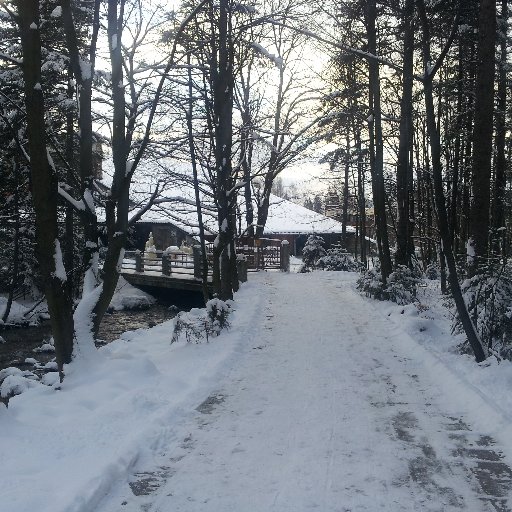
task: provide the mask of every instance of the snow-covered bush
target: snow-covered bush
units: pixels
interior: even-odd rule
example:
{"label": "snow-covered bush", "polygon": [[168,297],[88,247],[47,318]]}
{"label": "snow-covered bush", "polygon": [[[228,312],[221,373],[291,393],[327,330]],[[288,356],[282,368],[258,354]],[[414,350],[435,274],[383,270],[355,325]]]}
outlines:
{"label": "snow-covered bush", "polygon": [[439,279],[440,275],[440,270],[438,265],[436,264],[430,264],[426,267],[425,272],[425,277],[430,280],[435,280]]}
{"label": "snow-covered bush", "polygon": [[171,340],[171,344],[183,339],[188,343],[192,342],[199,343],[204,339],[207,343],[210,337],[218,336],[222,330],[230,326],[228,318],[233,308],[232,301],[225,302],[218,299],[212,299],[207,302],[206,309],[199,309],[195,308],[188,312],[180,312],[175,318],[173,334]]}
{"label": "snow-covered bush", "polygon": [[316,261],[315,267],[330,271],[351,271],[356,272],[362,270],[362,264],[354,259],[352,255],[347,252],[344,248],[338,247],[327,249],[327,254]]}
{"label": "snow-covered bush", "polygon": [[4,399],[20,394],[37,385],[38,377],[33,372],[27,371],[23,371],[15,367],[9,367],[0,371],[0,397]]}
{"label": "snow-covered bush", "polygon": [[[491,265],[481,269],[480,273],[462,282],[462,289],[469,313],[477,329],[479,335],[484,345],[502,357],[512,360],[512,265]],[[456,316],[454,328],[461,331],[460,320]]]}
{"label": "snow-covered bush", "polygon": [[213,331],[219,334],[222,329],[229,327],[228,317],[232,309],[232,301],[225,302],[219,299],[215,298],[208,301],[206,305],[207,315],[209,321],[211,325]]}
{"label": "snow-covered bush", "polygon": [[419,283],[419,277],[417,273],[406,266],[400,264],[395,271],[390,274],[385,291],[386,298],[401,305],[410,304],[416,300],[416,290]]}
{"label": "snow-covered bush", "polygon": [[308,238],[302,252],[303,267],[301,268],[300,272],[307,272],[314,268],[315,268],[316,263],[320,258],[325,257],[327,253],[324,247],[324,239],[320,236],[313,234],[308,236]]}
{"label": "snow-covered bush", "polygon": [[358,280],[356,285],[357,289],[364,293],[367,297],[371,297],[378,300],[386,300],[385,292],[385,288],[383,283],[379,265],[377,264],[375,267],[364,272]]}
{"label": "snow-covered bush", "polygon": [[357,288],[366,295],[378,300],[389,300],[401,305],[409,304],[415,301],[416,297],[416,289],[420,279],[418,273],[405,266],[398,266],[396,270],[389,275],[386,286],[383,283],[380,270],[380,266],[376,265],[374,268],[364,272],[357,282]]}

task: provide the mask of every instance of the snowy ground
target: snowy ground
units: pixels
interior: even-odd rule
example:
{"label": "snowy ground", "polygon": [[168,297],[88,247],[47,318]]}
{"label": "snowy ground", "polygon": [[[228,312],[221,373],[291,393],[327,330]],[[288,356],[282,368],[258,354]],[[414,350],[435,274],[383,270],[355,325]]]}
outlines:
{"label": "snowy ground", "polygon": [[258,273],[239,292],[231,330],[206,345],[169,345],[171,322],[143,331],[133,332],[99,351],[97,359],[75,364],[60,391],[38,385],[10,402],[9,409],[0,408],[0,486],[2,511],[76,512],[203,511],[227,512],[286,511],[466,511],[508,510],[512,484],[512,434],[509,403],[493,398],[493,386],[512,381],[511,364],[480,368],[467,358],[448,353],[446,323],[435,308],[420,311],[361,298],[354,290],[355,274],[317,272],[309,274]]}

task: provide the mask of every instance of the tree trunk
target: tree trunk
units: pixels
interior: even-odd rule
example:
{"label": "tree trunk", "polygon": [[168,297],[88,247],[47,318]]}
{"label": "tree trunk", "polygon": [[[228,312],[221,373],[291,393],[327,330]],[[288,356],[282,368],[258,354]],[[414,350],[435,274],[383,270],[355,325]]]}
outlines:
{"label": "tree trunk", "polygon": [[103,282],[101,286],[97,291],[99,295],[92,311],[94,326],[93,336],[97,335],[101,321],[110,303],[120,276],[120,259],[127,240],[129,203],[129,193],[131,173],[127,168],[129,150],[126,138],[126,117],[125,113],[126,105],[124,85],[123,62],[121,48],[124,6],[124,0],[120,1],[119,10],[117,0],[108,0],[108,20],[107,31],[110,50],[113,113],[112,132],[112,150],[114,169],[114,174],[111,191],[105,206],[108,245],[102,272]]}
{"label": "tree trunk", "polygon": [[[74,258],[75,254],[74,245],[75,240],[74,227],[74,208],[68,201],[65,207],[65,226],[64,257],[65,267],[71,270],[68,280],[68,293],[74,298],[79,286],[79,278],[74,270]],[[74,138],[75,134],[74,129],[74,116],[72,107],[67,109],[66,116],[66,158],[68,166],[66,179],[68,183],[72,183],[74,178]],[[72,75],[71,69],[68,72],[68,84],[67,97],[69,101],[72,101],[74,94],[74,87],[71,85]]]}
{"label": "tree trunk", "polygon": [[365,193],[364,172],[361,139],[361,134],[358,129],[355,133],[357,157],[357,170],[358,192],[358,203],[359,215],[360,235],[361,261],[366,268],[367,265],[366,234],[366,214]]}
{"label": "tree trunk", "polygon": [[7,321],[10,313],[19,275],[19,248],[20,226],[19,192],[19,171],[17,162],[13,158],[12,167],[14,178],[14,218],[15,216],[13,243],[12,258],[11,281],[9,288],[6,305],[1,319],[5,324]]}
{"label": "tree trunk", "polygon": [[[373,118],[370,123],[370,136],[372,181],[375,217],[382,278],[385,283],[392,270],[392,266],[388,236],[386,214],[386,202],[383,169],[383,145],[382,122],[380,91],[379,64],[375,59],[368,59],[369,66],[370,114]],[[368,42],[368,53],[377,54],[376,27],[376,0],[368,0],[366,8],[366,22]]]}
{"label": "tree trunk", "polygon": [[479,266],[487,261],[490,220],[490,195],[493,131],[494,88],[496,26],[496,0],[480,0],[479,25],[479,38],[477,57],[477,76],[475,94],[475,116],[473,132],[472,198],[470,217],[468,246],[472,247],[468,253],[469,273],[476,274]]}
{"label": "tree trunk", "polygon": [[[423,81],[427,129],[430,142],[435,199],[442,247],[448,270],[448,279],[459,317],[477,362],[483,361],[486,357],[483,347],[470,316],[462,294],[458,278],[456,264],[452,248],[443,185],[441,158],[441,145],[436,120],[432,86],[434,75],[426,73]],[[429,27],[423,0],[417,0],[423,31],[423,61],[425,70],[429,70],[431,64]]]}
{"label": "tree trunk", "polygon": [[345,159],[344,173],[343,184],[343,193],[342,216],[342,246],[346,249],[348,249],[347,244],[347,230],[348,214],[349,192],[349,180],[350,160],[351,156],[350,151],[350,132],[347,128],[346,140]]}
{"label": "tree trunk", "polygon": [[230,251],[230,245],[234,237],[234,229],[232,212],[233,204],[230,189],[232,170],[232,123],[233,101],[233,53],[232,48],[229,0],[220,0],[219,9],[218,34],[218,66],[215,70],[213,82],[215,133],[216,188],[215,192],[218,211],[218,227],[219,231],[214,249],[214,268],[218,266],[214,276],[215,277],[214,286],[216,295],[222,300],[233,299],[233,267],[230,260],[237,256]]}
{"label": "tree trunk", "polygon": [[197,162],[193,134],[193,86],[190,53],[187,54],[188,76],[189,83],[188,94],[188,110],[186,114],[187,122],[188,139],[193,175],[193,181],[200,241],[201,247],[202,269],[201,277],[202,279],[202,287],[203,299],[206,305],[209,299],[208,280],[208,262],[206,250],[204,224],[202,214],[201,201],[197,168]]}
{"label": "tree trunk", "polygon": [[32,194],[36,220],[36,233],[37,251],[50,317],[55,346],[57,366],[63,379],[63,365],[71,362],[73,350],[73,328],[72,301],[67,289],[66,278],[60,270],[63,266],[57,227],[57,177],[49,162],[46,141],[45,109],[41,84],[41,50],[39,4],[39,0],[17,0],[23,56],[23,70],[28,142],[28,152],[30,159]]}
{"label": "tree trunk", "polygon": [[411,186],[412,182],[412,163],[410,157],[413,138],[413,107],[412,102],[413,82],[414,46],[414,25],[413,21],[414,11],[414,0],[406,0],[403,13],[404,27],[404,49],[401,108],[400,119],[397,171],[397,201],[398,205],[397,226],[397,241],[396,264],[411,267],[414,253],[414,247],[412,239],[414,225],[411,221],[411,209],[413,201]]}
{"label": "tree trunk", "polygon": [[499,32],[500,54],[498,76],[498,81],[496,127],[496,145],[495,174],[493,200],[493,208],[492,223],[496,240],[496,252],[504,254],[506,239],[505,218],[505,204],[504,204],[506,184],[506,157],[505,153],[506,135],[507,84],[507,38],[508,16],[508,0],[502,0]]}

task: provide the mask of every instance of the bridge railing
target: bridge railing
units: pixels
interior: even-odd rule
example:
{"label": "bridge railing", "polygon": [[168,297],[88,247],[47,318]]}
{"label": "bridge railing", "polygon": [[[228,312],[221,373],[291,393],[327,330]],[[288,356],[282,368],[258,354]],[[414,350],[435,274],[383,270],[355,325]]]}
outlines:
{"label": "bridge railing", "polygon": [[[130,272],[147,273],[154,273],[168,276],[175,275],[179,277],[189,276],[200,280],[202,276],[202,259],[200,247],[192,247],[192,254],[181,252],[156,251],[152,252],[132,251],[126,251],[123,259],[122,270]],[[288,242],[275,239],[264,239],[242,239],[238,241],[236,249],[237,253],[245,262],[244,267],[248,270],[270,269],[289,270],[289,247]],[[213,258],[213,243],[207,243],[206,248],[209,271],[211,273]]]}
{"label": "bridge railing", "polygon": [[[289,244],[286,240],[263,238],[256,239],[247,237],[237,240],[236,249],[237,256],[241,257],[246,261],[247,269],[251,271],[266,269],[277,269],[285,271],[289,271],[289,261],[290,257]],[[213,260],[213,243],[206,244],[209,266]]]}
{"label": "bridge railing", "polygon": [[126,251],[123,260],[122,269],[126,271],[143,272],[150,272],[169,276],[173,274],[193,276],[197,277],[196,270],[197,263],[194,254],[190,254],[183,252],[166,252],[162,251],[148,252],[143,252],[138,251]]}

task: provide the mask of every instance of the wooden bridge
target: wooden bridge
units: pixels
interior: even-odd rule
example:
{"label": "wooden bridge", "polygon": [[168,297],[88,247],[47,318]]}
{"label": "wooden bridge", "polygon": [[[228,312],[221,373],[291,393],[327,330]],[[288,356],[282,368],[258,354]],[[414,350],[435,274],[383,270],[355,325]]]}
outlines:
{"label": "wooden bridge", "polygon": [[[196,291],[201,291],[202,285],[202,255],[200,247],[193,247],[190,252],[178,251],[156,251],[152,252],[126,251],[122,265],[121,275],[131,284],[138,287]],[[238,243],[236,248],[239,266],[239,277],[241,281],[247,280],[247,271],[272,270],[289,271],[289,244],[285,241],[270,239],[246,239]],[[211,272],[213,257],[213,244],[207,244],[208,274],[208,283],[211,290],[212,284]]]}

